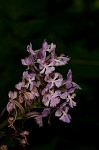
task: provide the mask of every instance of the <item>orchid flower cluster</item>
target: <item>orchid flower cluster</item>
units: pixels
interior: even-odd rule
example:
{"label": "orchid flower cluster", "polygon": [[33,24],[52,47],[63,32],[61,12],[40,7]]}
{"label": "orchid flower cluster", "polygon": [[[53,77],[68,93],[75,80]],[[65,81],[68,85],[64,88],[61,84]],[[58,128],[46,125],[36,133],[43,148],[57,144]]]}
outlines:
{"label": "orchid flower cluster", "polygon": [[48,121],[51,116],[52,113],[62,121],[68,123],[71,121],[71,117],[69,113],[68,114],[69,108],[74,108],[72,107],[76,106],[76,102],[74,101],[74,97],[77,95],[74,93],[76,89],[80,89],[79,85],[72,81],[72,71],[70,70],[68,71],[66,79],[63,79],[63,78],[62,74],[56,71],[55,72],[56,67],[66,65],[70,59],[67,55],[67,58],[63,53],[59,56],[55,53],[56,45],[52,43],[49,45],[44,39],[44,41],[41,48],[37,50],[33,50],[32,48],[32,44],[31,43],[27,46],[27,50],[29,54],[29,56],[24,59],[21,60],[22,64],[27,67],[22,76],[22,81],[15,85],[15,90],[13,91],[9,91],[8,95],[9,99],[8,103],[6,108],[9,113],[9,117],[8,122],[9,122],[9,126],[14,127],[14,122],[19,119],[25,119],[33,117],[38,125],[41,127],[43,126],[43,118],[44,118],[48,117]]}

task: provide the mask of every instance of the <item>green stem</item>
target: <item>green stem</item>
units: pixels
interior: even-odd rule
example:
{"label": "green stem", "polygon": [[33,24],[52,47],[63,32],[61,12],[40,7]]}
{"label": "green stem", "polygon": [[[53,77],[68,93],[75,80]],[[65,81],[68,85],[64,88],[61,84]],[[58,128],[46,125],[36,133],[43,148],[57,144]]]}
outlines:
{"label": "green stem", "polygon": [[0,125],[0,131],[5,127],[7,126],[8,122],[6,119],[5,121],[3,121]]}

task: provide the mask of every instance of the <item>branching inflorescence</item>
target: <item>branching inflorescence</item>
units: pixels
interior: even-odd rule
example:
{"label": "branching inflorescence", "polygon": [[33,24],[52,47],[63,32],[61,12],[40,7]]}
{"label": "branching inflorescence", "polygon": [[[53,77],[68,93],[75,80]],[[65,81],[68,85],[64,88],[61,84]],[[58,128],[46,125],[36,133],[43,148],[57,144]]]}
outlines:
{"label": "branching inflorescence", "polygon": [[49,46],[45,39],[44,41],[41,48],[37,50],[33,50],[32,48],[32,44],[31,43],[27,46],[27,50],[29,54],[29,56],[24,59],[21,60],[22,64],[27,67],[25,72],[24,70],[22,77],[22,81],[15,85],[15,90],[12,92],[11,90],[8,94],[9,98],[9,101],[6,108],[9,113],[9,117],[8,121],[10,126],[14,128],[14,122],[19,119],[25,119],[33,117],[38,125],[41,127],[43,126],[43,118],[48,117],[49,119],[52,113],[62,121],[68,123],[70,122],[71,118],[70,114],[68,113],[69,109],[70,108],[74,108],[72,107],[76,106],[76,102],[73,100],[76,94],[74,93],[76,89],[80,89],[79,85],[72,81],[72,71],[70,70],[68,71],[66,79],[64,80],[62,75],[58,72],[54,72],[56,67],[66,65],[70,59],[67,55],[67,58],[63,53],[59,56],[55,53],[56,45],[52,43]]}

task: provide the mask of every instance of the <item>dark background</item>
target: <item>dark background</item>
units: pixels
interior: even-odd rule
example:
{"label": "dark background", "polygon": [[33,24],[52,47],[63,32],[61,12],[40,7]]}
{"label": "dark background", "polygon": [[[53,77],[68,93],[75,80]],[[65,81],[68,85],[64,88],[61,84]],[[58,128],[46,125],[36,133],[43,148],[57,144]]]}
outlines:
{"label": "dark background", "polygon": [[[40,130],[34,122],[27,128],[31,129],[30,140],[30,145],[29,149],[38,150],[98,150],[98,138],[97,138],[99,127],[98,110],[99,98],[98,94],[99,88],[98,84],[99,82],[99,21],[99,0],[0,0],[0,112],[6,104],[8,99],[8,94],[9,90],[13,90],[16,83],[17,83],[21,80],[22,72],[24,71],[25,67],[21,65],[21,59],[28,55],[26,49],[27,45],[31,42],[34,49],[40,48],[42,43],[45,38],[49,44],[52,42],[56,44],[57,48],[56,52],[59,54],[63,53],[71,57],[71,59],[68,65],[60,68],[60,71],[65,77],[67,73],[69,68],[71,68],[73,72],[73,80],[80,85],[82,89],[77,95],[75,99],[77,102],[77,107],[72,110],[71,109],[72,121],[69,125],[58,121],[53,118],[51,126],[47,126],[41,129]],[[7,139],[2,142],[2,144],[8,143],[9,147],[14,146],[14,143]]]}

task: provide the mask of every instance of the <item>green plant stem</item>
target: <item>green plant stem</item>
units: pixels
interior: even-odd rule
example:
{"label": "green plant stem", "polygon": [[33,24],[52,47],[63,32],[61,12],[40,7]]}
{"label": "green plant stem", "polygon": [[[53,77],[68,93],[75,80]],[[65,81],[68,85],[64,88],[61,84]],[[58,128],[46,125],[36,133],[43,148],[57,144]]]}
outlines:
{"label": "green plant stem", "polygon": [[7,119],[1,123],[0,126],[0,131],[5,127],[9,124],[8,123]]}

